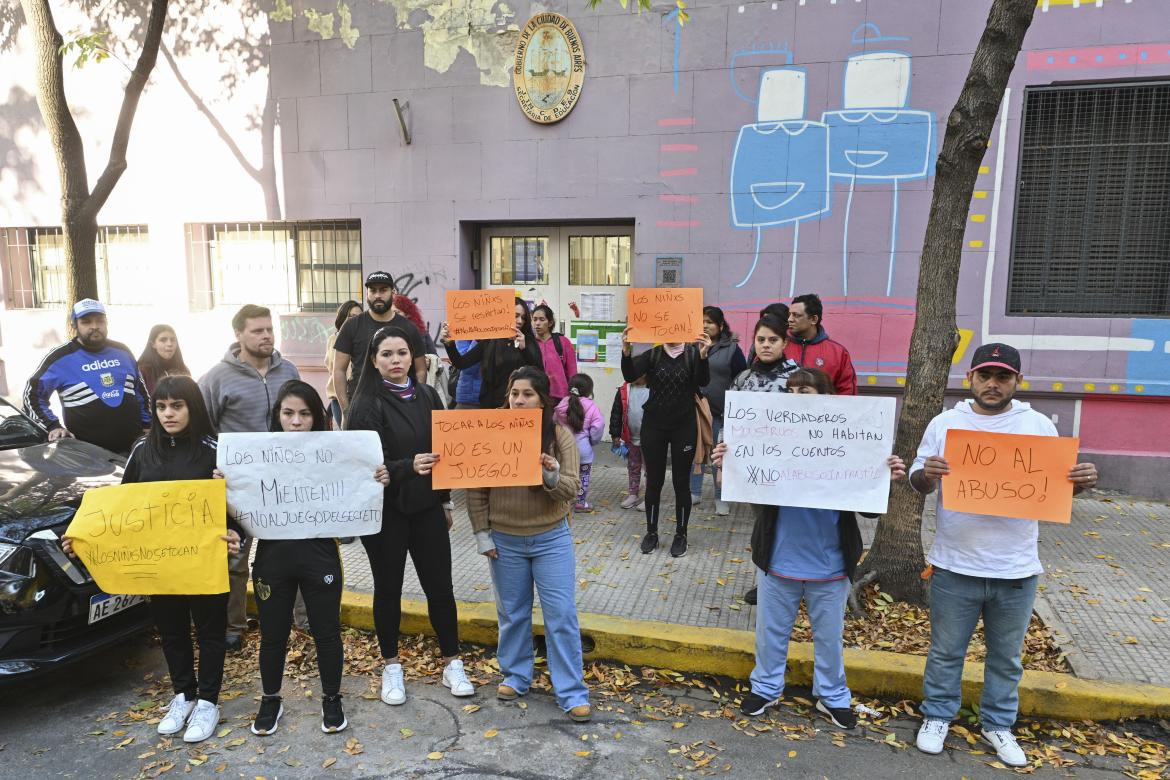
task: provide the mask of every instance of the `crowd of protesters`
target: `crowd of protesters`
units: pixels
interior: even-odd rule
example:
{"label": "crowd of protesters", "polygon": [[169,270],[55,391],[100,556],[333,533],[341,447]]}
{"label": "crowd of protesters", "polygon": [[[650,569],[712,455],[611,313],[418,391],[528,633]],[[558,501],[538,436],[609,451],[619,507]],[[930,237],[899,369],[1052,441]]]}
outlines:
{"label": "crowd of protesters", "polygon": [[[25,409],[54,442],[71,436],[128,456],[124,482],[223,477],[215,468],[216,434],[226,432],[368,430],[379,434],[383,463],[372,476],[384,489],[382,530],[362,538],[374,579],[373,620],[384,663],[380,699],[391,706],[406,702],[406,686],[398,642],[406,556],[418,572],[443,658],[442,682],[457,698],[475,695],[460,658],[449,533],[454,521],[450,492],[432,487],[431,415],[440,409],[541,409],[540,485],[468,489],[467,509],[478,552],[488,558],[499,618],[499,700],[513,700],[527,693],[533,682],[532,614],[535,590],[543,610],[550,676],[559,706],[576,722],[591,718],[575,599],[574,514],[588,513],[592,464],[606,427],[590,375],[579,372],[573,342],[556,332],[555,310],[516,298],[513,336],[477,342],[450,340],[445,322],[434,344],[414,303],[398,294],[392,275],[378,270],[366,276],[366,302],[348,301],[339,306],[324,357],[327,379],[325,400],[276,349],[271,311],[247,304],[232,319],[234,340],[220,361],[194,381],[173,327],[153,326],[137,361],[123,344],[109,340],[105,306],[88,298],[71,309],[76,337],[48,353],[27,383]],[[643,555],[657,551],[667,471],[675,497],[671,556],[686,555],[690,517],[711,474],[715,516],[732,512],[722,492],[724,398],[729,391],[855,396],[858,383],[848,350],[826,332],[820,297],[809,294],[765,306],[754,323],[746,356],[720,307],[704,307],[702,333],[694,343],[666,343],[635,353],[626,328],[622,338],[622,384],[612,400],[608,428],[614,452],[626,461],[629,488],[619,507],[644,513]],[[939,754],[959,706],[964,657],[978,618],[983,617],[987,650],[981,706],[982,733],[1004,763],[1018,768],[1027,762],[1011,731],[1017,715],[1022,649],[1040,574],[1035,521],[952,512],[939,499],[937,535],[928,557],[933,621],[917,748]],[[753,504],[752,556],[758,585],[744,599],[757,606],[756,663],[740,710],[757,717],[781,700],[791,627],[803,601],[814,627],[814,706],[840,729],[856,726],[842,655],[844,610],[863,545],[854,511]],[[307,625],[315,640],[322,691],[322,731],[339,732],[348,725],[341,704],[341,559],[335,540],[262,540],[251,573],[258,599],[262,695],[252,732],[274,734],[282,717],[281,682],[291,624]],[[229,593],[206,596],[156,596],[150,600],[175,694],[157,729],[197,743],[215,732],[225,652],[242,648],[251,538],[229,523]],[[972,396],[931,420],[908,474],[912,488],[930,494],[951,470],[943,454],[947,429],[1056,436],[1051,420],[1013,397],[1023,381],[1020,354],[1008,344],[985,344],[975,350],[967,376]],[[1095,486],[1098,474],[1091,463],[1078,463],[1067,474],[1077,492]],[[906,478],[907,464],[893,454],[884,463],[893,481]],[[436,353],[441,348],[458,375],[453,380]],[[192,624],[200,658],[195,671]],[[49,406],[59,396],[60,418]]]}

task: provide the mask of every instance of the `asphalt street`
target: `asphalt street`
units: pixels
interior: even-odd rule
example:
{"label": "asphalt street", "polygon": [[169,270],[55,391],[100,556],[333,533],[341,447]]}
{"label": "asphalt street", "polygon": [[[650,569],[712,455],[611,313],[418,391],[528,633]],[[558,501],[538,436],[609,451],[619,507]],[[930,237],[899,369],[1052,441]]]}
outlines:
{"label": "asphalt street", "polygon": [[[718,715],[723,706],[705,689],[671,684],[631,695],[596,696],[593,723],[573,724],[559,710],[550,696],[533,691],[518,704],[496,702],[493,687],[482,685],[473,699],[455,699],[437,682],[408,681],[408,703],[388,708],[373,693],[376,677],[347,675],[343,685],[350,728],[338,735],[324,735],[319,728],[319,696],[315,678],[286,684],[286,712],[277,735],[257,738],[248,731],[258,691],[252,676],[226,680],[223,719],[215,737],[195,746],[156,736],[160,682],[166,676],[160,649],[144,637],[61,671],[0,689],[0,775],[16,778],[116,778],[193,776],[263,778],[349,777],[506,778],[657,778],[701,776],[770,777],[785,774],[803,777],[994,777],[1005,773],[989,765],[995,759],[952,734],[945,754],[928,758],[911,745],[918,720],[905,717],[884,722],[885,729],[862,726],[844,736],[801,706],[787,706],[768,719],[750,724]],[[1040,777],[1120,778],[1125,765],[1117,758],[1076,757],[1076,768],[1038,768]]]}

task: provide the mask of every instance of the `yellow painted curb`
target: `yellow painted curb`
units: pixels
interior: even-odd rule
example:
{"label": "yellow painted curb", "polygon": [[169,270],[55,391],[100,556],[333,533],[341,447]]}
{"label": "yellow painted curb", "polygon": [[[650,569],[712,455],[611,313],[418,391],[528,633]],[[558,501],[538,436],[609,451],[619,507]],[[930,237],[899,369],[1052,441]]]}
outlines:
{"label": "yellow painted curb", "polygon": [[[614,660],[625,664],[747,680],[754,664],[754,633],[734,629],[704,628],[651,621],[642,621],[582,612],[579,617],[581,633],[595,644],[585,658]],[[1067,674],[1025,671],[1019,689],[1021,715],[1066,720],[1111,720],[1133,717],[1170,717],[1170,688],[1140,684],[1125,684],[1086,680]],[[925,657],[891,652],[845,649],[845,660],[848,683],[854,694],[917,701],[921,698]],[[460,641],[493,647],[497,640],[497,617],[494,602],[461,602],[457,602]],[[344,591],[340,615],[344,626],[373,630],[372,594]],[[792,642],[789,648],[787,682],[807,687],[811,685],[813,666],[812,644]],[[425,601],[402,599],[401,632],[433,635]],[[983,663],[969,662],[965,665],[962,688],[964,706],[978,703],[982,685]],[[537,608],[533,620],[534,632],[543,633],[543,617]],[[254,612],[250,582],[248,598]]]}
{"label": "yellow painted curb", "polygon": [[[581,633],[595,644],[587,659],[609,659],[627,664],[746,680],[754,664],[754,632],[696,627],[584,613],[580,615]],[[1069,720],[1111,720],[1130,717],[1170,717],[1170,688],[1137,684],[1123,684],[1085,680],[1066,674],[1025,671],[1020,686],[1020,715]],[[845,649],[847,680],[855,694],[916,701],[920,700],[925,657],[887,652]],[[497,620],[494,602],[458,602],[460,640],[490,646],[497,642]],[[345,591],[342,603],[343,624],[372,630],[372,595]],[[787,682],[804,686],[811,686],[813,663],[811,643],[792,643],[789,648]],[[402,599],[402,632],[433,635],[424,601]],[[967,662],[963,679],[963,702],[967,707],[978,703],[983,674],[983,663]],[[543,634],[543,621],[539,610],[534,611],[534,631]]]}

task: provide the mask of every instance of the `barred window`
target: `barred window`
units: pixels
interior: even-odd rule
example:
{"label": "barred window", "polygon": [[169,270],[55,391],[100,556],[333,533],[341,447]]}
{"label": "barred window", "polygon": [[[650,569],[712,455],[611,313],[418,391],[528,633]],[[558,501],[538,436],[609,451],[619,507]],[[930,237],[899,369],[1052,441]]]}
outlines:
{"label": "barred window", "polygon": [[[4,243],[4,250],[10,266],[27,264],[27,273],[21,268],[10,268],[10,297],[15,307],[49,307],[65,305],[68,295],[66,273],[64,236],[61,227],[0,228]],[[95,250],[96,272],[99,298],[107,303],[130,305],[149,302],[142,295],[144,280],[150,277],[150,249],[148,229],[145,225],[99,226]]]}
{"label": "barred window", "polygon": [[539,284],[548,284],[548,258],[549,236],[493,236],[490,240],[490,258],[491,284],[505,285],[522,284],[534,285]]}
{"label": "barred window", "polygon": [[569,284],[586,286],[629,285],[631,269],[631,235],[593,235],[577,236],[569,235]]}
{"label": "barred window", "polygon": [[1035,87],[1025,91],[1007,312],[1020,315],[1163,316],[1170,314],[1170,155],[1170,83],[1146,82],[1067,87]]}
{"label": "barred window", "polygon": [[[209,255],[213,298],[216,305],[237,306],[260,300],[277,307],[305,311],[331,311],[348,299],[361,300],[362,280],[360,222],[356,220],[212,224],[201,230],[188,230],[189,240],[196,249],[205,246]],[[206,243],[196,237],[207,235]]]}

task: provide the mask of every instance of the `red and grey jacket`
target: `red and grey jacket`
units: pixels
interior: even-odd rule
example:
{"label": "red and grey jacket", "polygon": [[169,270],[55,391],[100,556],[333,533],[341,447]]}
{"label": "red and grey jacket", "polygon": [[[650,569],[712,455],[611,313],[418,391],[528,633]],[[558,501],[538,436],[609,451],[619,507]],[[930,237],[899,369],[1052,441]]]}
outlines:
{"label": "red and grey jacket", "polygon": [[856,374],[847,349],[839,343],[829,338],[824,328],[818,324],[816,335],[811,339],[805,340],[790,334],[783,354],[805,368],[815,368],[825,372],[832,379],[837,395],[857,395]]}

